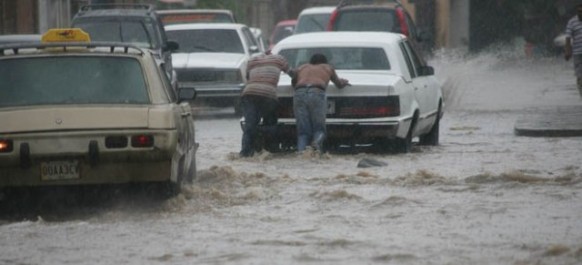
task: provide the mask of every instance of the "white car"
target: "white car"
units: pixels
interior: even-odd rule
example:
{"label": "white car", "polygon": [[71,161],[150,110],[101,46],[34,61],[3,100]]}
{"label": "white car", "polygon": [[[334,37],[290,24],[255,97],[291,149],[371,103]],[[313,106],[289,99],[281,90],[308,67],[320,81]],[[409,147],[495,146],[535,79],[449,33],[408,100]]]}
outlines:
{"label": "white car", "polygon": [[246,80],[246,63],[249,58],[260,53],[260,51],[253,34],[246,25],[230,23],[194,23],[165,26],[167,36],[179,43],[179,49],[172,54],[173,60],[173,67],[177,74],[179,87],[195,87],[197,92],[196,106],[224,107],[233,106],[237,109],[240,94]]}
{"label": "white car", "polygon": [[294,34],[313,32],[326,31],[329,20],[332,13],[336,8],[335,6],[321,6],[317,7],[313,7],[307,8],[301,11],[297,18],[297,23],[294,30]]}
{"label": "white car", "polygon": [[152,51],[126,43],[111,43],[89,42],[88,34],[76,29],[50,30],[42,39],[43,43],[23,43],[0,46],[0,120],[0,188],[17,187],[141,183],[159,184],[165,193],[175,194],[181,183],[192,181],[196,173],[196,150],[194,121],[188,101],[194,98],[196,90],[190,89],[175,91],[164,72],[161,61],[155,59]]}
{"label": "white car", "polygon": [[[308,62],[312,54],[319,53],[326,55],[330,64],[334,66],[339,77],[347,79],[352,85],[339,90],[331,82],[326,91],[328,101],[327,128],[327,145],[369,143],[392,148],[400,152],[409,152],[414,138],[419,137],[419,144],[437,145],[439,141],[439,121],[443,114],[444,101],[440,84],[435,77],[433,68],[423,64],[407,38],[400,34],[380,32],[316,32],[290,36],[279,43],[273,48],[273,53],[283,55],[293,68]],[[282,74],[277,92],[281,106],[279,120],[279,133],[277,145],[284,149],[296,147],[296,122],[293,116],[293,89],[290,78]]]}

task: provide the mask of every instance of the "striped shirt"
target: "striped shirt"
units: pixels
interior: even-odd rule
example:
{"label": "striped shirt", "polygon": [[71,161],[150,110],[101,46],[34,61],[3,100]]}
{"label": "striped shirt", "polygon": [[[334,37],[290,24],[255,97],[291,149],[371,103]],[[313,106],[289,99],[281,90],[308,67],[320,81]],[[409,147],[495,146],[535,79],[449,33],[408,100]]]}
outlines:
{"label": "striped shirt", "polygon": [[248,78],[247,83],[241,95],[254,95],[267,97],[277,99],[276,89],[281,72],[288,72],[289,68],[288,64],[285,58],[279,55],[270,54],[268,55],[263,54],[258,56],[252,57],[247,63],[247,74]]}
{"label": "striped shirt", "polygon": [[567,25],[565,33],[567,37],[570,37],[572,42],[572,54],[577,55],[582,54],[582,21],[578,20],[578,16],[574,16],[574,17],[570,19]]}

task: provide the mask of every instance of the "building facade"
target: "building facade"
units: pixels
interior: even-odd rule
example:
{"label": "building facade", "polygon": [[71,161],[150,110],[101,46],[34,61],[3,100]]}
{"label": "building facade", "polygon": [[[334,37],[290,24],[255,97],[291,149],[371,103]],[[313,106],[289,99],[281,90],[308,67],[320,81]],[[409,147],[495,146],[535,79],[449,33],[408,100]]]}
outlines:
{"label": "building facade", "polygon": [[[552,0],[530,1],[500,0],[402,0],[400,1],[413,16],[418,28],[430,35],[430,46],[436,48],[462,48],[470,50],[478,50],[496,41],[502,41],[518,35],[535,42],[549,41],[556,33],[562,31],[566,21],[571,15],[577,0]],[[67,27],[80,6],[93,3],[148,3],[170,8],[179,7],[196,8],[196,0],[0,0],[0,34],[28,34],[45,32],[48,28]],[[265,37],[269,36],[275,24],[281,20],[296,18],[299,12],[304,8],[314,6],[335,6],[342,0],[237,0],[234,12],[242,23],[261,29]],[[396,0],[343,0],[356,4],[378,3]]]}

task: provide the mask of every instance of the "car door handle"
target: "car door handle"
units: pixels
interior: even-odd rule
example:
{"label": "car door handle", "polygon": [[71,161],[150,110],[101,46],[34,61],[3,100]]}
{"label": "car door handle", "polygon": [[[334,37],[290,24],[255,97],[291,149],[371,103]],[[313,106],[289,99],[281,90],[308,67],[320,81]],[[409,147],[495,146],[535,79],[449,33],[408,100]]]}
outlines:
{"label": "car door handle", "polygon": [[190,112],[183,112],[182,114],[181,112],[181,117],[187,117],[192,115],[192,113]]}

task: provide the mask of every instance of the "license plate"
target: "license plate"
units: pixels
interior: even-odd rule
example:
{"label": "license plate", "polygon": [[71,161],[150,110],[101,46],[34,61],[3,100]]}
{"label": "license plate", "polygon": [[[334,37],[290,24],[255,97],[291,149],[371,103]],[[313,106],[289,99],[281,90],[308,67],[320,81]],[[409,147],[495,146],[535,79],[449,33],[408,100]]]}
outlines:
{"label": "license plate", "polygon": [[335,112],[335,101],[331,100],[328,100],[327,103],[328,104],[327,107],[327,114],[334,114]]}
{"label": "license plate", "polygon": [[79,170],[79,160],[67,160],[65,161],[57,161],[41,162],[41,180],[58,180],[77,179],[80,177]]}

